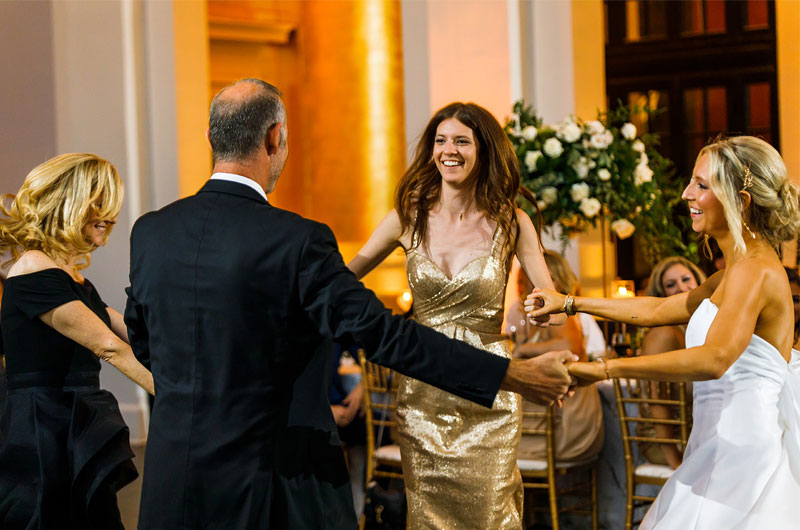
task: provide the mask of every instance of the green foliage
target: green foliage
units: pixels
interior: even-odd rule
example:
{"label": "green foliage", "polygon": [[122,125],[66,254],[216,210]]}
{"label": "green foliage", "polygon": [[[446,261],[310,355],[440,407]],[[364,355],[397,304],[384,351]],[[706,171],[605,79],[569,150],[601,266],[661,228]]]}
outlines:
{"label": "green foliage", "polygon": [[637,135],[636,127],[630,123],[630,109],[620,103],[617,108],[606,113],[599,113],[597,119],[587,122],[571,117],[555,127],[544,125],[536,113],[521,100],[514,104],[514,114],[506,123],[505,130],[516,151],[522,175],[522,184],[531,191],[537,200],[536,206],[521,198],[522,209],[535,216],[537,207],[545,225],[561,224],[564,239],[595,225],[602,218],[609,222],[613,233],[621,239],[637,234],[647,257],[651,264],[668,255],[681,255],[696,261],[696,244],[686,245],[681,233],[686,231],[688,220],[685,216],[675,217],[672,210],[681,202],[682,186],[671,179],[674,172],[673,163],[657,153],[658,137],[652,134]]}

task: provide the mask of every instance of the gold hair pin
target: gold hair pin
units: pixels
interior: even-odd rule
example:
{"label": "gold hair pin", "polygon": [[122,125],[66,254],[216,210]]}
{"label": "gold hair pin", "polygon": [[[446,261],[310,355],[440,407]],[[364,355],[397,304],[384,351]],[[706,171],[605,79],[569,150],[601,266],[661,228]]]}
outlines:
{"label": "gold hair pin", "polygon": [[744,181],[742,191],[746,190],[750,187],[752,186],[753,177],[750,169],[749,166],[744,166]]}

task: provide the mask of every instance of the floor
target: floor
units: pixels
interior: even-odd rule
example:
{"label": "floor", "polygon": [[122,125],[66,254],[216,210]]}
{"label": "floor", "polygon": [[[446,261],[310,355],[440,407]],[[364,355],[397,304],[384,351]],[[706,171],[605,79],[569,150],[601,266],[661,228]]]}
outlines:
{"label": "floor", "polygon": [[143,471],[144,463],[144,445],[132,445],[135,456],[134,463],[140,475],[135,481],[128,485],[118,492],[118,503],[120,510],[123,524],[126,530],[134,530],[137,528],[139,504],[141,493],[141,475]]}

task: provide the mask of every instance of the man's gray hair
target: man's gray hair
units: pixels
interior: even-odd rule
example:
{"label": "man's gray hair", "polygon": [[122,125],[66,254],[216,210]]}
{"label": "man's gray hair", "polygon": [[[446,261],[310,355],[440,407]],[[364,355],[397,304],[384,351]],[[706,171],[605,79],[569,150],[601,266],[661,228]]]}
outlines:
{"label": "man's gray hair", "polygon": [[[247,159],[262,145],[270,128],[277,123],[285,122],[286,114],[281,98],[282,94],[276,87],[259,79],[253,78],[245,78],[228,85],[215,96],[210,107],[209,128],[209,137],[214,161],[239,161]],[[250,83],[259,87],[254,93],[243,98],[233,98],[224,96],[227,89],[242,83]],[[281,130],[281,145],[285,144],[285,129]]]}

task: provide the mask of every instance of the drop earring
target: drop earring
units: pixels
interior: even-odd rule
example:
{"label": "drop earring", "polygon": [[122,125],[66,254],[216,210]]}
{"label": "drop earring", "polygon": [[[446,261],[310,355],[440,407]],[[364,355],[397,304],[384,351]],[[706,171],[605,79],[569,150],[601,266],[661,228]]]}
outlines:
{"label": "drop earring", "polygon": [[755,233],[753,232],[745,221],[743,221],[743,224],[745,228],[752,238],[753,239],[757,238],[756,237]]}

